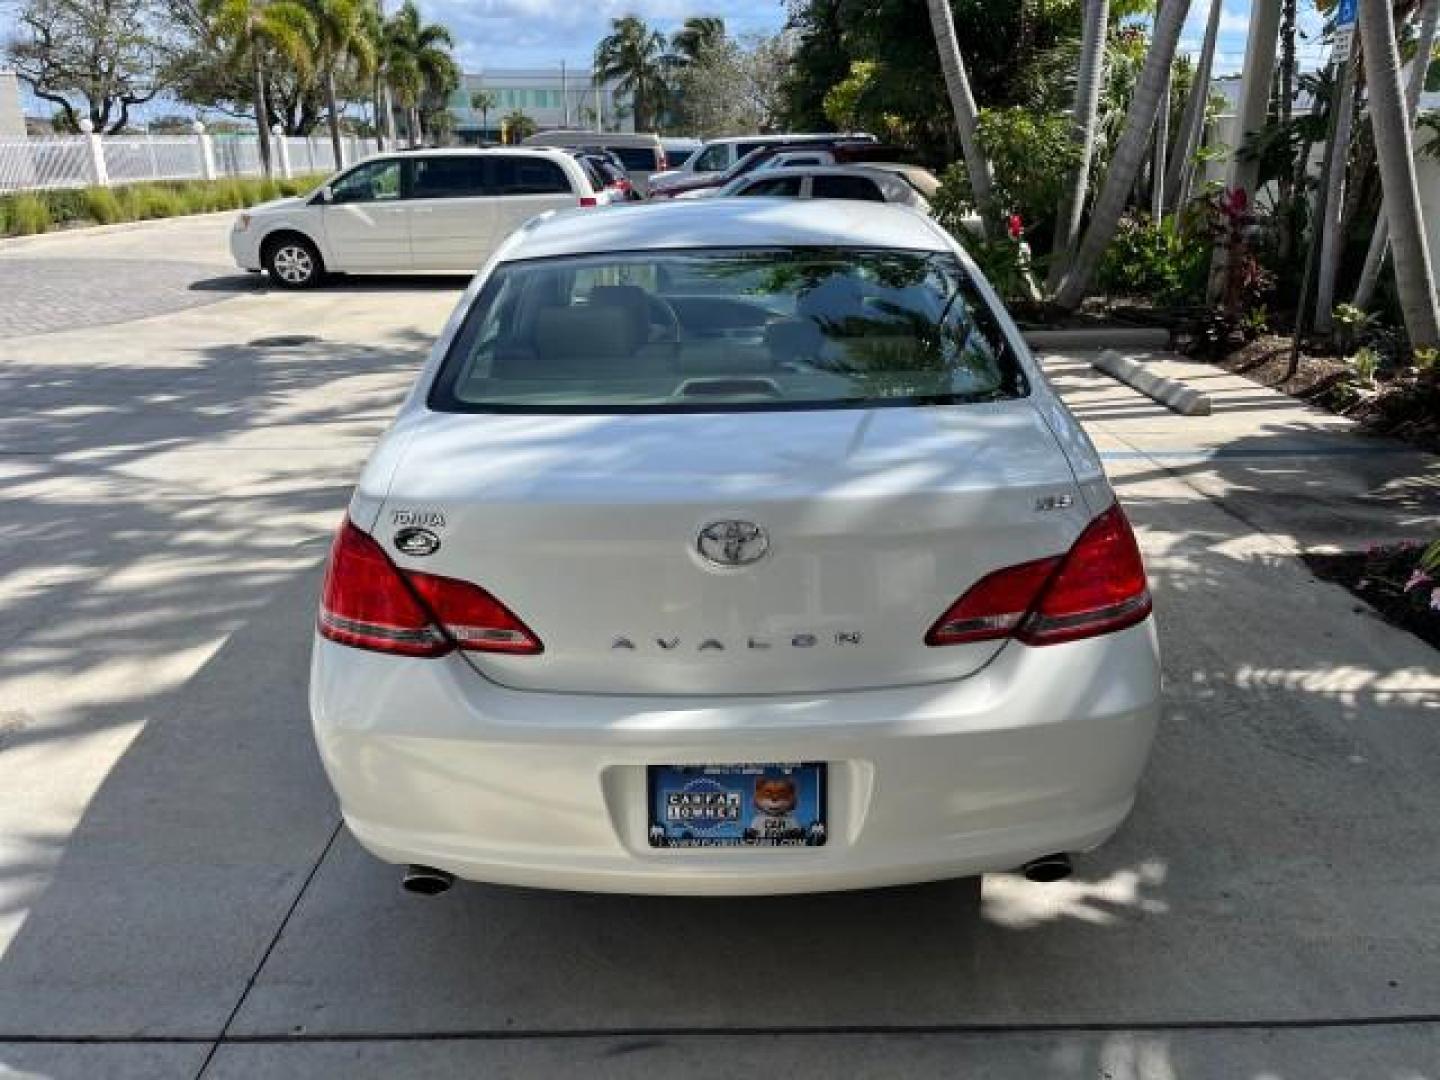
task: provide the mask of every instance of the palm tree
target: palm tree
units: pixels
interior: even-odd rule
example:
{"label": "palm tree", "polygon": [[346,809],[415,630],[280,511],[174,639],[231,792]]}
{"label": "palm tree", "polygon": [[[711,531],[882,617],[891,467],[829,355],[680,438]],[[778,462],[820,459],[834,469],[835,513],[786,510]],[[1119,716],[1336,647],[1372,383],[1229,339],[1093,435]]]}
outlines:
{"label": "palm tree", "polygon": [[1163,90],[1169,81],[1171,65],[1190,0],[1171,0],[1162,6],[1155,19],[1150,46],[1126,116],[1125,122],[1083,240],[1055,296],[1055,303],[1064,310],[1077,308],[1086,295],[1104,252],[1113,238],[1147,149]]}
{"label": "palm tree", "polygon": [[485,90],[477,90],[470,93],[469,102],[472,112],[479,112],[481,116],[481,137],[484,138],[488,130],[488,112],[498,104],[498,99],[495,93]]}
{"label": "palm tree", "polygon": [[[1058,287],[1078,239],[1096,141],[1097,114],[1103,77],[1109,15],[1109,0],[1086,0],[1072,121],[1072,139],[1079,148],[1079,155],[1069,188],[1059,208],[1047,287],[1052,292]],[[1213,0],[1218,7],[1222,0]]]}
{"label": "palm tree", "polygon": [[303,74],[310,68],[315,27],[310,15],[303,6],[293,0],[212,0],[205,8],[211,31],[216,40],[230,42],[237,60],[248,61],[251,72],[259,149],[263,171],[267,177],[273,173],[269,118],[270,113],[266,98],[266,61],[273,57],[287,61]]}
{"label": "palm tree", "polygon": [[1367,81],[1372,127],[1381,179],[1385,211],[1389,224],[1397,287],[1403,317],[1412,348],[1440,348],[1440,312],[1437,308],[1435,273],[1426,248],[1425,231],[1416,178],[1412,136],[1400,83],[1400,62],[1389,0],[1358,0],[1360,38],[1367,60]]}
{"label": "palm tree", "polygon": [[367,77],[377,64],[377,49],[367,30],[367,12],[373,10],[367,0],[306,0],[315,26],[315,61],[324,84],[328,114],[328,124],[336,169],[344,165],[342,152],[336,87],[338,71],[350,71],[360,78]]}
{"label": "palm tree", "polygon": [[1187,202],[1195,171],[1195,158],[1204,129],[1214,58],[1224,0],[1212,0],[1200,54],[1196,65],[1190,90],[1180,122],[1175,151],[1165,178],[1166,205],[1171,212],[1182,208]]}
{"label": "palm tree", "polygon": [[687,17],[681,29],[672,34],[670,43],[673,57],[676,63],[681,66],[695,62],[699,57],[725,40],[726,28],[723,18],[712,16]]}
{"label": "palm tree", "polygon": [[1345,198],[1345,187],[1355,109],[1356,80],[1359,57],[1353,53],[1339,62],[1339,81],[1334,114],[1318,223],[1320,246],[1313,327],[1317,332],[1328,334],[1332,328],[1332,309],[1341,253],[1341,237]]}
{"label": "palm tree", "polygon": [[519,143],[537,131],[537,125],[533,118],[521,110],[515,109],[505,116],[501,121],[505,134],[505,141],[509,143]]}
{"label": "palm tree", "polygon": [[930,20],[961,144],[962,153],[972,192],[980,213],[983,234],[988,238],[998,226],[999,216],[994,204],[991,168],[980,144],[978,124],[978,113],[956,34],[949,0],[927,0]]}
{"label": "palm tree", "polygon": [[634,15],[611,20],[612,32],[597,44],[594,65],[594,78],[599,83],[613,81],[619,90],[629,94],[633,103],[636,131],[650,131],[664,106],[667,91],[665,79],[666,45],[664,37]]}
{"label": "palm tree", "polygon": [[450,30],[439,24],[425,23],[414,0],[406,0],[387,22],[384,60],[389,84],[399,104],[405,109],[411,145],[419,145],[422,138],[421,105],[447,95],[459,82],[459,69],[449,51],[455,46]]}
{"label": "palm tree", "polygon": [[[1417,113],[1420,96],[1424,88],[1434,49],[1438,22],[1440,22],[1440,0],[1427,0],[1421,11],[1421,23],[1406,92],[1407,114],[1413,126]],[[1388,248],[1389,237],[1387,216],[1382,200],[1366,259],[1353,301],[1354,306],[1364,309],[1369,307]]]}

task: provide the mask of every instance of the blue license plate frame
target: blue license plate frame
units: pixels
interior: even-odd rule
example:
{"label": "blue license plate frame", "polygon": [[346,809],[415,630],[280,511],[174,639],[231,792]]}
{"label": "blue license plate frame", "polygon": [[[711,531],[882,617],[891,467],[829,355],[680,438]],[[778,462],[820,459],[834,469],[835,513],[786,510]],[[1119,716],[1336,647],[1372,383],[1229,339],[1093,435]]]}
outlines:
{"label": "blue license plate frame", "polygon": [[825,845],[828,831],[828,768],[825,762],[720,764],[667,764],[647,766],[646,836],[651,848],[678,849],[736,848],[753,849],[817,847]]}

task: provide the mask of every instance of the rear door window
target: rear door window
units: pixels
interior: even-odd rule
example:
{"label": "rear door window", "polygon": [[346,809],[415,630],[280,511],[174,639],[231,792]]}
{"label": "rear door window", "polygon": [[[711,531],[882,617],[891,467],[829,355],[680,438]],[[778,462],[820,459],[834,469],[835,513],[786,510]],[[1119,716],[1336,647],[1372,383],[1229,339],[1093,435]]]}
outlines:
{"label": "rear door window", "polygon": [[707,172],[722,171],[728,167],[730,161],[728,144],[717,144],[704,149],[699,153],[691,167],[694,172]]}
{"label": "rear door window", "polygon": [[409,197],[417,199],[454,198],[483,196],[488,193],[484,158],[476,156],[415,157],[411,162],[412,172]]}
{"label": "rear door window", "polygon": [[490,165],[489,191],[493,194],[503,196],[558,194],[573,194],[570,179],[559,164],[541,158],[492,156],[485,159]]}
{"label": "rear door window", "polygon": [[812,178],[812,198],[857,200],[882,202],[886,201],[883,192],[873,180],[864,177],[833,175],[817,175]]}

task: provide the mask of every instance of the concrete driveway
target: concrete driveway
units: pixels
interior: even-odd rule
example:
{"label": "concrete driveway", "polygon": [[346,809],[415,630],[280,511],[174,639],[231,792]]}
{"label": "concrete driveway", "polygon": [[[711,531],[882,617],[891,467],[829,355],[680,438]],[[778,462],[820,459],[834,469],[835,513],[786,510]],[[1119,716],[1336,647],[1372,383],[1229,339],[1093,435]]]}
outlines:
{"label": "concrete driveway", "polygon": [[[0,342],[0,1030],[0,1077],[339,1077],[745,1075],[1091,1078],[1440,1078],[1440,669],[1436,653],[1305,571],[1297,550],[1436,529],[1440,519],[1440,460],[1347,434],[1342,423],[1207,367],[1186,367],[1217,396],[1214,418],[1180,420],[1067,356],[1046,362],[1102,450],[1150,558],[1168,675],[1167,717],[1135,816],[1110,846],[1080,860],[1069,882],[1037,887],[1012,876],[878,892],[748,901],[634,899],[463,886],[431,902],[400,894],[397,871],[366,856],[343,831],[308,734],[304,686],[319,566],[356,472],[458,294],[458,281],[350,282],[305,295],[272,294],[228,265],[221,216],[0,246],[0,324],[41,326]],[[40,294],[57,275],[82,286]]]}

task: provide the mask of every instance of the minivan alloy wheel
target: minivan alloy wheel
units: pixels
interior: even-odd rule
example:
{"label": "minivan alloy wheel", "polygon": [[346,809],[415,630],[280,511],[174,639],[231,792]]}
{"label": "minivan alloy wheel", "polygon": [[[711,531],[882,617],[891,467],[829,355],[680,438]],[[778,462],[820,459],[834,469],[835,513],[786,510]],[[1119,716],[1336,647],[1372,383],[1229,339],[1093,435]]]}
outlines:
{"label": "minivan alloy wheel", "polygon": [[285,284],[295,286],[304,285],[312,279],[316,272],[316,259],[306,247],[297,243],[286,243],[276,249],[271,259],[271,271]]}

